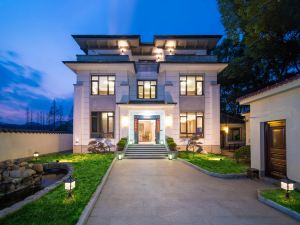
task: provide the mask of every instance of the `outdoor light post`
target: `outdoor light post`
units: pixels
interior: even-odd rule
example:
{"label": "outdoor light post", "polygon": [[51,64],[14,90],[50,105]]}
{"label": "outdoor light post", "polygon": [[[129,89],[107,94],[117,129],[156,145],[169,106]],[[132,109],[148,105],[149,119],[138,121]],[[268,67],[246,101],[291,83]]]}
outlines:
{"label": "outdoor light post", "polygon": [[75,180],[71,177],[73,176],[69,176],[64,182],[65,186],[65,189],[68,193],[68,197],[69,199],[72,195],[72,191],[75,187]]}
{"label": "outdoor light post", "polygon": [[285,190],[286,190],[285,198],[286,197],[288,200],[290,196],[290,191],[293,191],[294,190],[294,186],[295,182],[287,178],[283,179],[281,181],[281,188]]}
{"label": "outdoor light post", "polygon": [[39,153],[38,152],[34,152],[33,155],[33,156],[37,162],[37,157],[38,159]]}

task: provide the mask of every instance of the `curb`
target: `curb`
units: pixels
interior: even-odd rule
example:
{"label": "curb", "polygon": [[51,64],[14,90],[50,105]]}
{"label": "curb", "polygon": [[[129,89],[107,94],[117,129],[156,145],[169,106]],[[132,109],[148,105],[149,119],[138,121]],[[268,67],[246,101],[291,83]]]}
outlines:
{"label": "curb", "polygon": [[23,200],[14,204],[11,206],[0,210],[0,218],[2,218],[8,215],[17,211],[26,205],[40,198],[50,191],[52,190],[62,183],[63,183],[63,181],[73,173],[73,168],[70,164],[66,163],[60,163],[66,165],[68,169],[68,173],[63,177],[62,178],[51,185],[27,197]]}
{"label": "curb", "polygon": [[208,171],[187,161],[179,158],[177,158],[177,160],[187,165],[192,167],[197,170],[202,172],[203,173],[208,175],[211,176],[224,179],[242,179],[247,178],[247,177],[246,173],[236,174],[222,174]]}
{"label": "curb", "polygon": [[106,172],[96,190],[93,194],[89,201],[82,212],[76,225],[85,225],[88,219],[89,215],[90,215],[97,200],[100,195],[105,184],[115,162],[116,162],[116,158],[115,157],[110,166]]}
{"label": "curb", "polygon": [[257,191],[257,195],[258,199],[260,202],[265,204],[283,213],[288,215],[293,218],[300,221],[300,213],[297,212],[283,206],[273,201],[262,196],[261,193],[264,190],[258,189]]}

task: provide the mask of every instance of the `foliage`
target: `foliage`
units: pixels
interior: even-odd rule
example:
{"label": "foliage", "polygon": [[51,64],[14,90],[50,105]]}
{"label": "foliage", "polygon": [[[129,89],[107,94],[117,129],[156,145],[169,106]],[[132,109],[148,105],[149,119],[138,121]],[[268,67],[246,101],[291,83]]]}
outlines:
{"label": "foliage", "polygon": [[98,153],[98,154],[106,152],[110,152],[110,147],[112,147],[108,145],[108,144],[98,140],[93,140],[89,142],[87,151],[93,153]]}
{"label": "foliage", "polygon": [[296,0],[283,0],[279,1],[267,0],[255,0],[251,1],[237,0],[218,0],[218,3],[227,36],[217,48],[215,53],[217,54],[220,61],[230,62],[228,66],[219,76],[219,82],[221,85],[221,107],[222,111],[234,114],[238,114],[242,109],[236,102],[236,98],[263,87],[269,83],[284,79],[287,75],[296,72],[300,72],[299,56],[300,50],[300,1]]}
{"label": "foliage", "polygon": [[261,192],[262,196],[275,202],[283,206],[291,209],[299,213],[300,213],[300,191],[296,190],[290,192],[290,197],[288,200],[285,196],[285,190],[279,189],[271,189],[273,190],[268,190]]}
{"label": "foliage", "polygon": [[172,151],[176,151],[177,144],[175,142],[173,138],[169,137],[166,138],[166,142],[168,146],[168,148]]}
{"label": "foliage", "polygon": [[122,137],[124,138],[121,138],[117,144],[117,148],[118,146],[117,150],[119,151],[123,151],[127,143],[127,139],[128,141],[127,137]]}
{"label": "foliage", "polygon": [[68,200],[66,192],[64,189],[64,184],[62,184],[39,199],[27,205],[15,213],[9,215],[3,219],[0,219],[0,224],[11,225],[26,225],[30,224],[49,225],[71,225],[76,223],[83,210],[109,167],[114,157],[114,154],[107,154],[103,155],[95,154],[54,154],[56,155],[44,156],[40,156],[36,163],[47,162],[54,162],[58,160],[72,164],[74,170],[73,175],[76,181],[76,187],[73,192],[73,197]]}
{"label": "foliage", "polygon": [[179,157],[193,164],[211,172],[219,173],[222,174],[241,173],[245,173],[248,167],[246,164],[241,163],[237,163],[232,159],[222,155],[214,154],[210,153],[206,154],[187,152],[179,152]]}
{"label": "foliage", "polygon": [[241,162],[240,161],[240,160],[244,160],[246,162],[250,162],[250,145],[246,145],[248,146],[243,146],[239,148],[239,149],[234,152],[234,157],[237,163]]}

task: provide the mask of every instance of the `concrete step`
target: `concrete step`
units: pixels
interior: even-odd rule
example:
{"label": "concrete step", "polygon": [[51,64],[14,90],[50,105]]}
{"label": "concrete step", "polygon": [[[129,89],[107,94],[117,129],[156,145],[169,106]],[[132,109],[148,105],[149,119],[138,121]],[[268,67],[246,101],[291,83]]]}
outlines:
{"label": "concrete step", "polygon": [[126,156],[127,159],[165,159],[168,157],[166,156],[142,156],[138,155],[140,156]]}
{"label": "concrete step", "polygon": [[147,144],[143,145],[139,144],[132,144],[134,145],[129,145],[127,149],[125,154],[125,158],[138,159],[163,159],[167,158],[167,150],[165,146],[166,145]]}

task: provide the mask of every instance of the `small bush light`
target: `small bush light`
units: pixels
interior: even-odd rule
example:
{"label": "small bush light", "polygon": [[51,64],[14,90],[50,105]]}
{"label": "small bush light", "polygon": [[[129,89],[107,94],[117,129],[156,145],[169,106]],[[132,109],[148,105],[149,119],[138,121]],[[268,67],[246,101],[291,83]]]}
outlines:
{"label": "small bush light", "polygon": [[39,153],[38,152],[34,152],[33,155],[33,156],[37,161],[38,156],[39,158]]}
{"label": "small bush light", "polygon": [[173,159],[173,154],[171,153],[168,154],[168,159],[171,160]]}
{"label": "small bush light", "polygon": [[281,188],[285,190],[286,190],[286,192],[285,197],[288,198],[290,197],[290,193],[289,192],[294,190],[294,186],[295,182],[287,178],[283,179],[281,181]]}
{"label": "small bush light", "polygon": [[73,176],[69,176],[64,182],[65,186],[65,189],[68,193],[68,198],[72,196],[72,191],[75,187],[75,180],[71,177]]}

